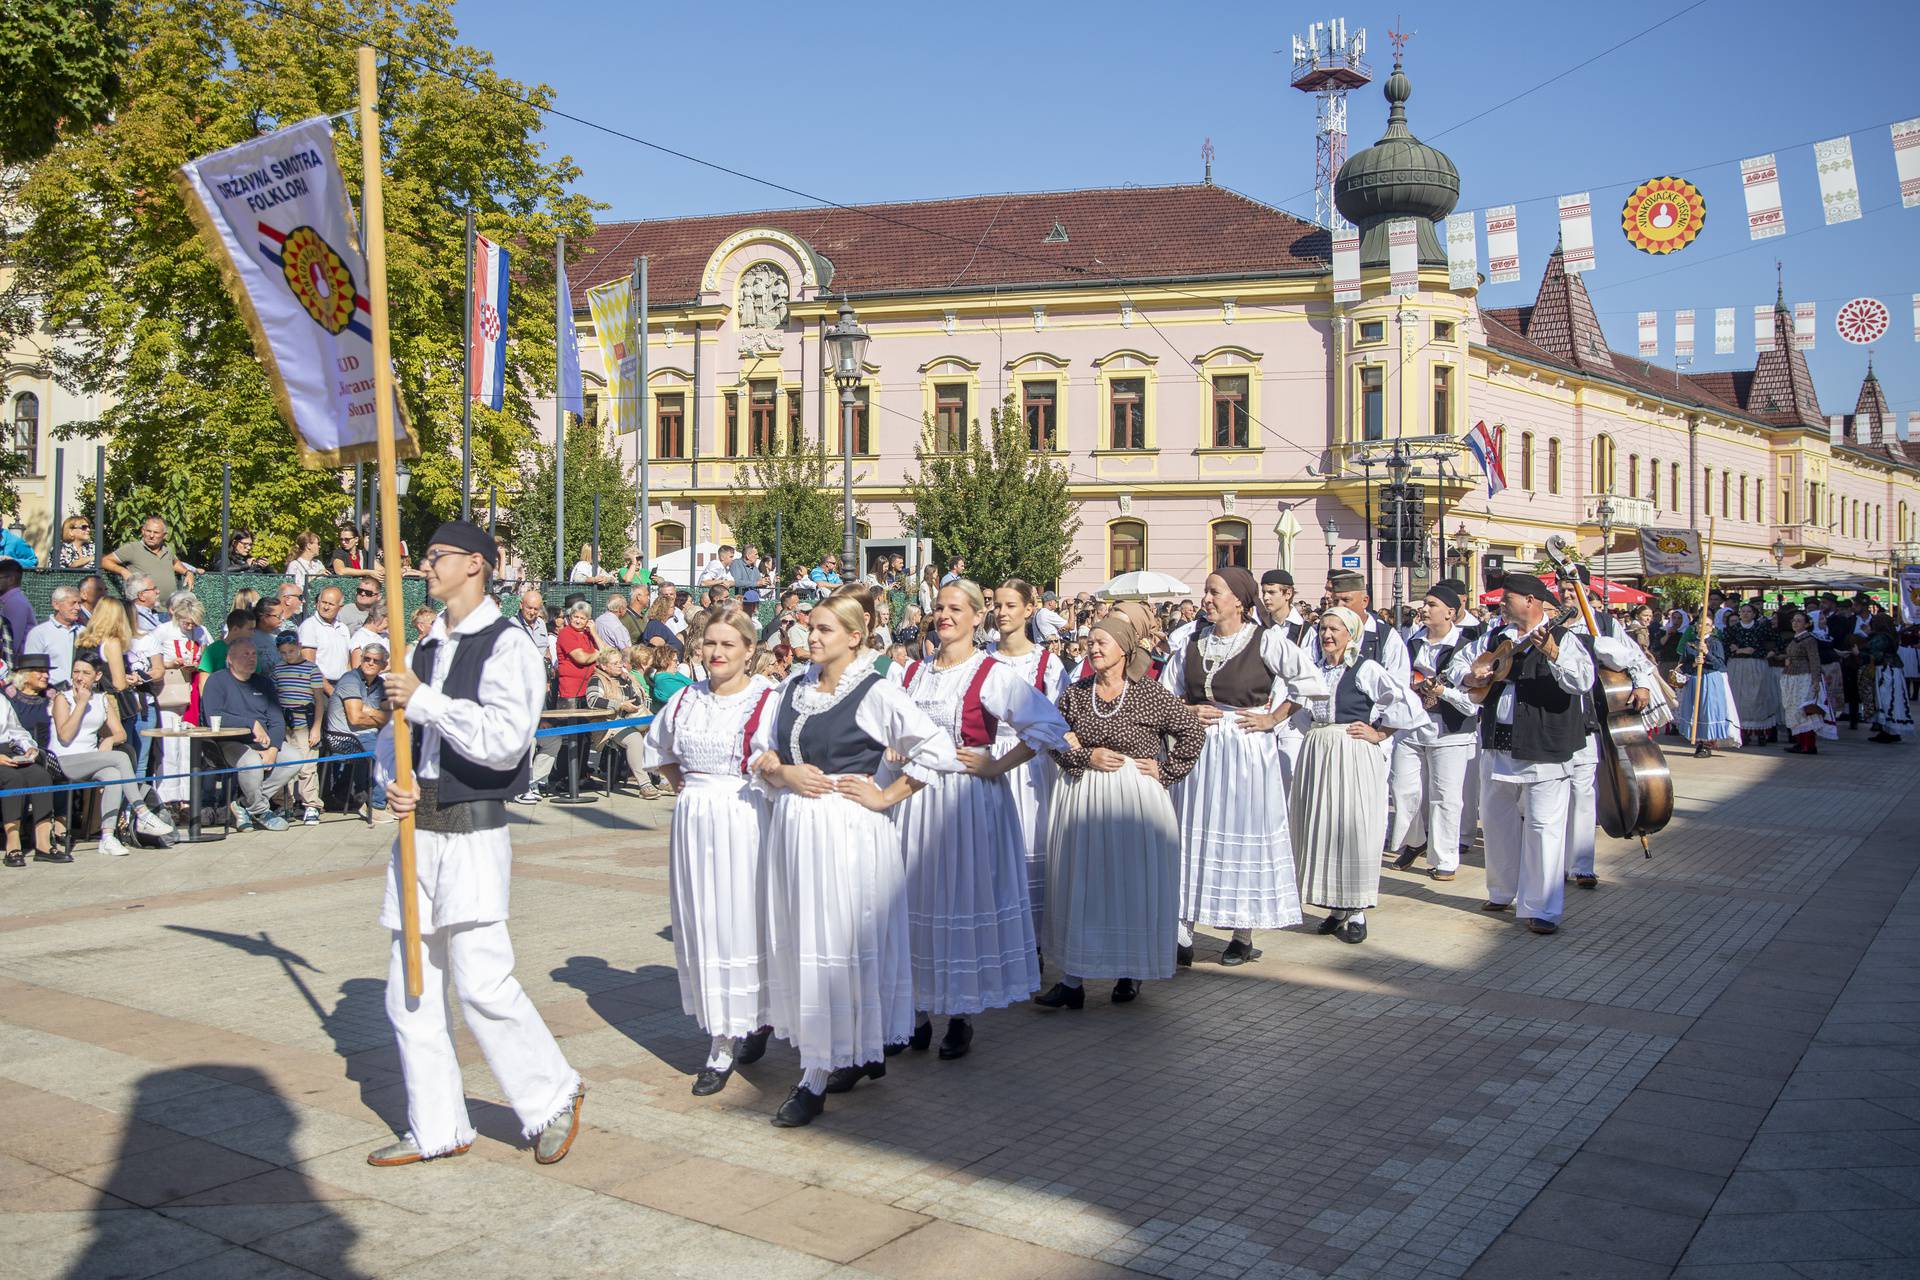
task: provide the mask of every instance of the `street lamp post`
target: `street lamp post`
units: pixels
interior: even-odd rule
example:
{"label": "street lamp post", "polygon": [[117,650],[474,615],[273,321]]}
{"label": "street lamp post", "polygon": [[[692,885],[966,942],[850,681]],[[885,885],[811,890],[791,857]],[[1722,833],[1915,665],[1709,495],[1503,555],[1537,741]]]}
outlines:
{"label": "street lamp post", "polygon": [[1784,560],[1787,548],[1783,540],[1777,538],[1771,545],[1770,550],[1776,566],[1776,605],[1783,601],[1784,594],[1783,590]]}
{"label": "street lamp post", "polygon": [[1407,513],[1406,478],[1413,464],[1397,443],[1385,465],[1391,477],[1384,498],[1384,512],[1393,531],[1394,569],[1392,584],[1392,620],[1398,625],[1404,590],[1405,561],[1408,542],[1406,538]]}
{"label": "street lamp post", "polygon": [[848,574],[857,574],[857,546],[852,484],[852,450],[857,389],[860,384],[870,334],[859,325],[850,302],[843,300],[838,312],[837,322],[825,335],[834,353],[834,377],[840,391],[841,404],[843,459],[844,551],[843,563]]}
{"label": "street lamp post", "polygon": [[1339,531],[1335,519],[1329,515],[1325,522],[1323,530],[1324,540],[1327,552],[1328,566],[1327,570],[1329,578],[1336,568],[1335,559],[1336,548],[1339,540]]}

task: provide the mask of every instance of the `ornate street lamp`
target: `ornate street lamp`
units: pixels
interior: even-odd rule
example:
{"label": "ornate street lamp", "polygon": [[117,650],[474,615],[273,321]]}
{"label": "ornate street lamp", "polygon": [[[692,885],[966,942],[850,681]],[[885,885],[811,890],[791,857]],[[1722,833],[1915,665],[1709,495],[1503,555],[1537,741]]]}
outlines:
{"label": "ornate street lamp", "polygon": [[827,331],[826,338],[833,353],[833,374],[841,394],[843,453],[844,569],[847,574],[858,575],[855,516],[852,485],[852,450],[857,389],[860,385],[870,333],[859,325],[850,302],[843,299],[836,324]]}
{"label": "ornate street lamp", "polygon": [[1776,600],[1783,598],[1783,587],[1782,580],[1784,572],[1784,559],[1788,548],[1782,539],[1776,539],[1771,545],[1770,550],[1776,566]]}
{"label": "ornate street lamp", "polygon": [[1330,575],[1335,567],[1334,560],[1335,551],[1339,540],[1339,532],[1336,521],[1330,515],[1325,522],[1323,530],[1324,540],[1328,557],[1328,569]]}

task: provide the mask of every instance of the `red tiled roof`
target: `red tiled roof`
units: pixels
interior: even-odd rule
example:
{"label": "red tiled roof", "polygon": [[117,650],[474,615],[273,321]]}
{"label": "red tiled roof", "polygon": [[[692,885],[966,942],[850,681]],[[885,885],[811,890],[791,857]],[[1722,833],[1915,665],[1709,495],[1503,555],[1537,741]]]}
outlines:
{"label": "red tiled roof", "polygon": [[[650,301],[666,306],[695,302],[702,270],[715,248],[731,234],[751,227],[772,227],[797,237],[833,264],[831,292],[871,295],[927,290],[1098,283],[1103,280],[1196,279],[1326,271],[1331,254],[1327,231],[1220,186],[1195,185],[996,195],[902,203],[749,212],[599,225],[569,275],[576,290],[625,276],[641,253],[649,256]],[[1046,243],[1056,223],[1066,231],[1066,243]]]}
{"label": "red tiled roof", "polygon": [[1830,428],[1819,407],[1811,374],[1803,352],[1794,346],[1792,315],[1783,304],[1776,306],[1773,316],[1775,328],[1773,350],[1759,352],[1746,397],[1741,402],[1750,416],[1772,425],[1804,427],[1824,432]]}
{"label": "red tiled roof", "polygon": [[1893,417],[1889,410],[1881,385],[1869,365],[1854,410],[1850,434],[1875,445],[1895,436]]}
{"label": "red tiled roof", "polygon": [[1561,249],[1558,244],[1548,259],[1534,305],[1526,310],[1521,332],[1531,341],[1581,370],[1605,372],[1612,366],[1605,335],[1580,275],[1566,273]]}

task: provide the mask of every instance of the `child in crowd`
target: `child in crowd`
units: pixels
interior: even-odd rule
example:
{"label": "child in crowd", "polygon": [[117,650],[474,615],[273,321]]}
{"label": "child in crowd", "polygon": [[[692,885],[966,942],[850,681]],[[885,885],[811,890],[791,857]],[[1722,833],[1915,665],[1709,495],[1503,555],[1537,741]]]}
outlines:
{"label": "child in crowd", "polygon": [[276,697],[288,724],[282,752],[309,758],[290,787],[291,805],[302,807],[302,822],[310,826],[320,821],[317,758],[323,718],[318,710],[333,691],[316,664],[305,658],[297,631],[282,631],[276,639],[280,661],[272,673]]}
{"label": "child in crowd", "polygon": [[648,683],[655,708],[663,708],[674,693],[692,682],[692,678],[683,670],[678,653],[669,645],[650,646],[648,669]]}

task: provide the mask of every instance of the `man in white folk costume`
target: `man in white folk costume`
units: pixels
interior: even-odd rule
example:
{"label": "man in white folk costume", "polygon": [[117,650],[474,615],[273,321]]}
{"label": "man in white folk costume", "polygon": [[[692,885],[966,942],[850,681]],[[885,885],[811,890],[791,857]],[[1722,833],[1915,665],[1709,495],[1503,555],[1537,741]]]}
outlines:
{"label": "man in white folk costume", "polygon": [[393,813],[415,815],[418,895],[422,935],[423,994],[418,1001],[406,997],[397,864],[389,875],[380,922],[394,932],[385,1006],[395,1030],[407,1091],[409,1132],[367,1157],[374,1166],[401,1165],[466,1153],[475,1139],[448,1015],[449,984],[458,994],[468,1026],[543,1165],[560,1161],[577,1136],[585,1087],[514,974],[507,925],[511,850],[505,803],[528,786],[530,750],[546,686],[544,661],[525,633],[505,618],[485,590],[499,555],[496,540],[471,522],[448,521],[433,534],[423,562],[429,593],[447,607],[411,656],[411,670],[398,664],[385,676],[387,697],[415,730],[415,786],[406,790],[394,784],[392,726],[381,731],[377,761]]}
{"label": "man in white folk costume", "polygon": [[[1481,822],[1484,834],[1488,899],[1483,908],[1493,913],[1514,909],[1536,934],[1555,934],[1562,914],[1567,843],[1564,827],[1569,817],[1575,757],[1587,744],[1585,697],[1594,680],[1594,663],[1586,648],[1556,623],[1550,592],[1536,575],[1515,573],[1505,576],[1501,611],[1503,622],[1455,653],[1446,672],[1451,684],[1487,692],[1480,713],[1484,759]],[[1503,640],[1511,640],[1511,664],[1503,672],[1498,661]]]}
{"label": "man in white folk costume", "polygon": [[1467,694],[1447,684],[1443,677],[1454,653],[1469,643],[1458,623],[1463,604],[1460,594],[1446,583],[1434,583],[1418,608],[1423,624],[1405,636],[1412,654],[1413,690],[1425,710],[1419,725],[1395,734],[1391,767],[1392,821],[1386,846],[1399,852],[1393,864],[1399,870],[1410,869],[1424,848],[1429,860],[1431,878],[1441,882],[1456,878],[1463,841],[1462,813],[1466,791],[1478,788],[1477,774],[1472,771],[1478,707]]}
{"label": "man in white folk costume", "polygon": [[[1308,623],[1295,606],[1295,585],[1292,575],[1284,569],[1270,569],[1262,574],[1259,585],[1260,603],[1259,612],[1263,625],[1278,628],[1287,640],[1311,656],[1312,648],[1317,642],[1312,625]],[[1280,757],[1282,795],[1290,793],[1293,774],[1307,730],[1313,726],[1312,709],[1303,707],[1274,727],[1273,733]]]}

